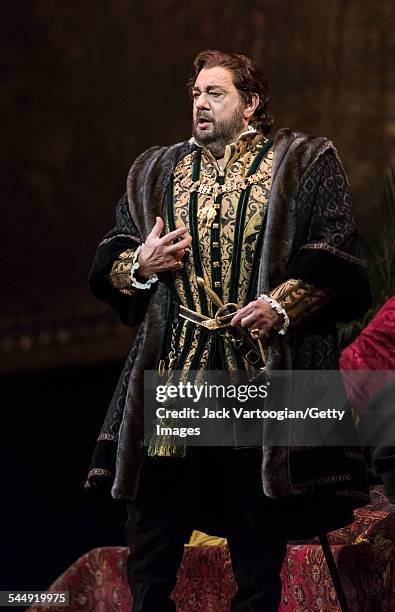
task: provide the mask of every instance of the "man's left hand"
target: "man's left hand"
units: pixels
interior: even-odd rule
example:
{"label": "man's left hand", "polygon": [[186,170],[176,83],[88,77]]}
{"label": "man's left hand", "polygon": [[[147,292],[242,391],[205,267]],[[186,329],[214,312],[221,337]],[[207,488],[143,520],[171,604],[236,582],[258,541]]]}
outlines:
{"label": "man's left hand", "polygon": [[279,315],[267,302],[258,299],[250,302],[246,307],[240,308],[230,322],[232,326],[239,324],[243,327],[248,328],[255,339],[259,337],[262,341],[268,333],[279,323]]}

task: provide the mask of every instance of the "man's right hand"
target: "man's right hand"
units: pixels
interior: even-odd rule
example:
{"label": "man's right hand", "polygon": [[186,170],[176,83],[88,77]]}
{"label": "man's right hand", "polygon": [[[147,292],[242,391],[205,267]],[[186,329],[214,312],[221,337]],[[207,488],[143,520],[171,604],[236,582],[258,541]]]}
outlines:
{"label": "man's right hand", "polygon": [[[160,272],[176,270],[180,268],[180,263],[187,247],[191,244],[192,238],[189,234],[185,226],[172,231],[161,237],[161,233],[164,227],[164,223],[161,217],[156,217],[156,223],[146,239],[144,246],[139,254],[138,259],[139,267],[138,271],[139,275],[147,278],[152,275]],[[180,240],[175,243],[179,238]]]}

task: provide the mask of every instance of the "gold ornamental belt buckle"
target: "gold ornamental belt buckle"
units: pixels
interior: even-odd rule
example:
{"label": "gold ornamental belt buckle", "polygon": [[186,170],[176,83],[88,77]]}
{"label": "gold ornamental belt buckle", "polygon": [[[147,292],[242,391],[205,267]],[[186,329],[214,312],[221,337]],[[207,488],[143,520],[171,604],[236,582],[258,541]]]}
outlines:
{"label": "gold ornamental belt buckle", "polygon": [[[238,304],[229,302],[225,304],[218,308],[217,312],[215,314],[214,318],[218,325],[218,327],[223,327],[224,325],[229,326],[231,320],[239,308]],[[226,314],[221,314],[224,313]]]}
{"label": "gold ornamental belt buckle", "polygon": [[226,310],[227,305],[224,306],[216,313],[214,318],[211,318],[191,310],[183,306],[179,306],[179,315],[183,318],[207,329],[210,331],[214,331],[224,329],[230,326],[230,321],[238,308],[237,304],[235,304],[235,309],[232,313],[220,314]]}

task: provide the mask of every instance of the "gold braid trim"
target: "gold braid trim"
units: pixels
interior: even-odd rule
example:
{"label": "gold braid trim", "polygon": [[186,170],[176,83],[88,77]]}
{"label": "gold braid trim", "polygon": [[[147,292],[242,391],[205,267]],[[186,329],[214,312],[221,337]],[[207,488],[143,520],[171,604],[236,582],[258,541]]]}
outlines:
{"label": "gold braid trim", "polygon": [[299,279],[289,279],[274,289],[269,293],[270,297],[278,301],[285,310],[290,320],[290,325],[295,325],[312,314],[322,306],[331,300],[334,294],[332,290],[328,288],[318,288],[313,285]]}
{"label": "gold braid trim", "polygon": [[114,262],[108,277],[111,284],[122,293],[128,295],[135,295],[139,290],[131,285],[131,278],[130,278],[135,250],[131,249],[127,249],[119,254],[118,258]]}
{"label": "gold braid trim", "polygon": [[174,176],[179,179],[181,188],[191,193],[196,192],[200,194],[211,194],[214,198],[220,194],[223,194],[245,189],[249,186],[265,181],[270,176],[268,172],[260,170],[251,175],[252,176],[245,177],[238,175],[231,179],[227,180],[222,184],[216,183],[209,183],[208,181],[200,180],[193,181],[189,176],[179,178],[177,174]]}

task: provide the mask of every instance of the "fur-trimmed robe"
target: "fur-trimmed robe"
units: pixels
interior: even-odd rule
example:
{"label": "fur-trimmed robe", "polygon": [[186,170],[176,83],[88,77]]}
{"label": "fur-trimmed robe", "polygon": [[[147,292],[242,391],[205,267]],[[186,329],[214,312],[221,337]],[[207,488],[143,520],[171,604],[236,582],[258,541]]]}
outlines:
{"label": "fur-trimmed robe", "polygon": [[[333,144],[323,137],[312,137],[284,128],[275,137],[271,187],[259,275],[257,294],[266,293],[289,278],[298,278],[319,286],[333,288],[336,298],[283,337],[276,335],[270,346],[268,366],[273,369],[338,369],[336,321],[347,321],[361,316],[371,303],[365,267],[359,256],[348,182]],[[132,166],[128,176],[127,193],[117,205],[117,225],[99,245],[90,274],[90,288],[97,297],[110,303],[126,325],[141,324],[117,387],[95,449],[87,486],[99,486],[103,482],[112,483],[113,498],[133,498],[138,485],[142,459],[143,419],[143,372],[157,367],[170,305],[170,293],[165,275],[153,286],[132,296],[123,295],[107,280],[113,261],[122,252],[143,242],[155,223],[156,216],[163,216],[164,193],[172,172],[179,159],[190,152],[195,145],[185,142],[169,147],[153,147],[142,154]],[[289,537],[303,537],[317,533],[316,519],[312,517],[311,508],[325,530],[334,529],[352,521],[352,509],[369,502],[365,466],[359,450],[339,447],[315,448],[270,447],[263,449],[262,479],[263,489],[268,496],[279,499]],[[322,187],[322,175],[329,162],[336,170],[329,178],[331,198]],[[216,532],[221,533],[221,526],[215,526]]]}

